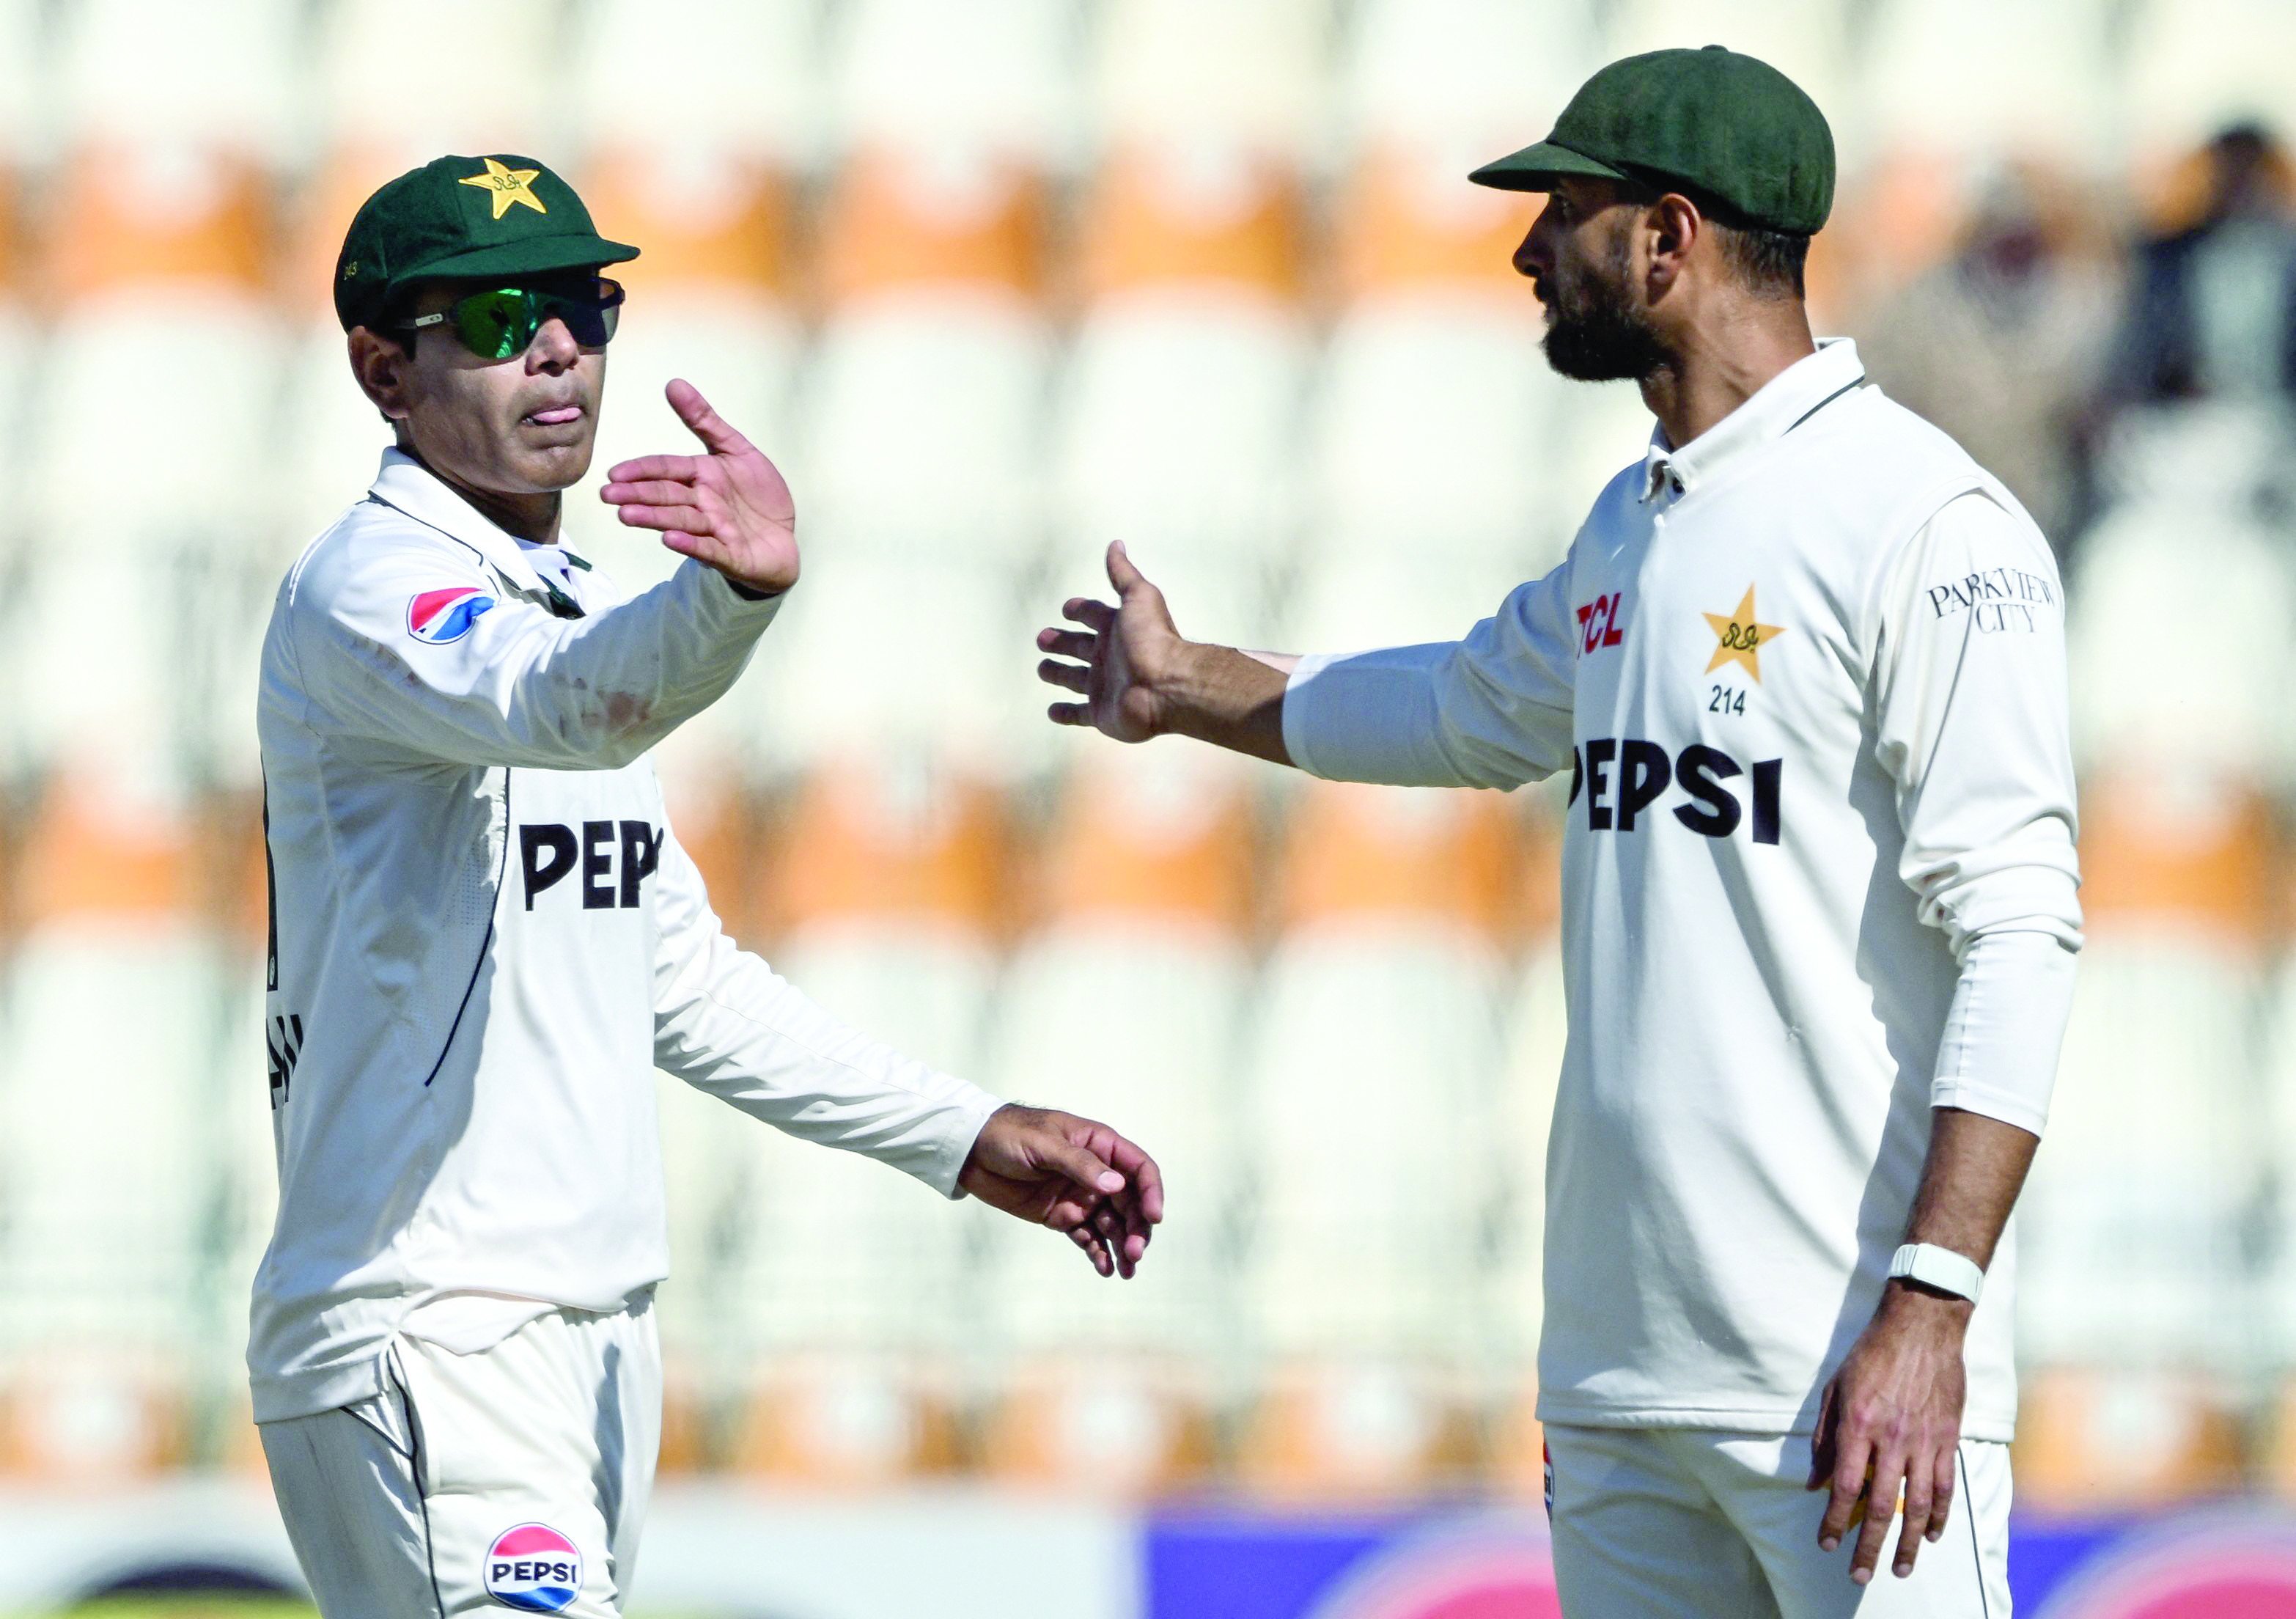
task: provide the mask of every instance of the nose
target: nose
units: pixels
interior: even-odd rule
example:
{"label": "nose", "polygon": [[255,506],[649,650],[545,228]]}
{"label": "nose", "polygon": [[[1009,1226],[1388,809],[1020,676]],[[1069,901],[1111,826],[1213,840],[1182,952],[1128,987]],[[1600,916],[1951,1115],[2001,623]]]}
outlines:
{"label": "nose", "polygon": [[553,375],[558,374],[571,367],[579,359],[581,349],[563,319],[554,316],[544,321],[529,346],[526,356],[528,370]]}
{"label": "nose", "polygon": [[1554,228],[1551,223],[1553,212],[1551,204],[1542,210],[1513,254],[1512,263],[1517,274],[1529,277],[1543,277],[1552,269],[1554,261],[1552,239]]}

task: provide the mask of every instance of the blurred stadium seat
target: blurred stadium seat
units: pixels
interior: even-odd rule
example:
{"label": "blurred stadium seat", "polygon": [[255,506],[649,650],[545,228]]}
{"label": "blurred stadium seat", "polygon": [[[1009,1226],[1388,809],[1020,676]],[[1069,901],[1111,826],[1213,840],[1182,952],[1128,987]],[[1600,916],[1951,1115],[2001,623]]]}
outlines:
{"label": "blurred stadium seat", "polygon": [[1119,143],[1212,140],[1299,160],[1320,129],[1332,7],[1328,0],[1263,0],[1247,6],[1219,0],[1119,0],[1098,8],[1094,95],[1101,127]]}
{"label": "blurred stadium seat", "polygon": [[[571,74],[585,127],[574,133],[607,152],[667,144],[682,152],[767,161],[780,168],[808,168],[820,157],[823,108],[820,34],[822,8],[809,0],[599,0],[582,8],[585,24],[575,43]],[[665,118],[664,75],[675,63],[675,117]]]}
{"label": "blurred stadium seat", "polygon": [[[480,15],[463,0],[330,0],[319,8],[313,89],[321,146],[407,146],[422,152],[417,162],[443,152],[507,152],[532,155],[558,151],[580,132],[572,101],[556,90],[569,61],[570,30],[559,25],[564,10],[551,0],[489,0]],[[402,70],[417,61],[422,71]]]}
{"label": "blurred stadium seat", "polygon": [[1066,0],[975,0],[959,8],[934,0],[850,0],[834,10],[828,73],[832,93],[828,121],[844,145],[890,143],[914,150],[985,149],[1048,166],[1073,153],[1081,112],[1075,11]]}

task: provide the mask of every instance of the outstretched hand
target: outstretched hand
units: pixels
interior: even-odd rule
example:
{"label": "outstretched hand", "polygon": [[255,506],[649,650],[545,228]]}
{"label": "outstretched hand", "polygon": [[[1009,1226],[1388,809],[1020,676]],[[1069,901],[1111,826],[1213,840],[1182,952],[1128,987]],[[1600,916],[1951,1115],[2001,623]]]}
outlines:
{"label": "outstretched hand", "polygon": [[1037,649],[1050,654],[1037,666],[1040,680],[1084,696],[1083,703],[1054,703],[1047,716],[1057,724],[1094,727],[1118,741],[1143,742],[1168,727],[1169,717],[1156,684],[1170,673],[1187,645],[1177,632],[1161,591],[1138,571],[1120,542],[1110,546],[1105,566],[1119,602],[1114,605],[1089,598],[1072,598],[1064,604],[1063,616],[1085,630],[1046,628],[1037,637]]}
{"label": "outstretched hand", "polygon": [[1101,1275],[1132,1278],[1149,1245],[1152,1229],[1163,1217],[1163,1190],[1159,1168],[1145,1152],[1102,1123],[1055,1110],[1007,1104],[993,1114],[977,1138],[958,1179],[959,1187],[983,1202],[1015,1217],[1065,1233],[1086,1253]]}
{"label": "outstretched hand", "polygon": [[716,412],[696,388],[680,378],[667,384],[667,401],[705,448],[701,456],[651,455],[623,462],[611,468],[599,497],[616,507],[623,524],[661,530],[664,546],[716,569],[737,584],[768,596],[787,590],[799,577],[800,561],[794,533],[794,502],[787,483],[771,462]]}

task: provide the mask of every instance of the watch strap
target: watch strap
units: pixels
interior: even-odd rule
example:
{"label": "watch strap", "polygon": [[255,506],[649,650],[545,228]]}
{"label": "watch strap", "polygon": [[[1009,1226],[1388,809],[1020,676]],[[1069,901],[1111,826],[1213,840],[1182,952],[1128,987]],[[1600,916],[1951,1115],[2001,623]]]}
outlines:
{"label": "watch strap", "polygon": [[1954,1251],[1931,1244],[1907,1244],[1896,1250],[1889,1271],[1890,1279],[1906,1278],[1976,1303],[1980,1296],[1984,1279],[1984,1270],[1972,1261]]}

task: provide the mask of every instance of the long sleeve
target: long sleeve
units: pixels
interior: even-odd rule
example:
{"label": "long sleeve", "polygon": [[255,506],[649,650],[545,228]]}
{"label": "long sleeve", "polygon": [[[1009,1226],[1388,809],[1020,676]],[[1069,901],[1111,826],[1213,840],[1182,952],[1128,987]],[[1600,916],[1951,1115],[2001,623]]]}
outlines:
{"label": "long sleeve", "polygon": [[1963,957],[1934,1074],[1931,1104],[1983,1114],[2039,1135],[2044,1129],[2073,995],[2076,952],[2051,933],[2010,930],[1987,933],[1972,941]]}
{"label": "long sleeve", "polygon": [[1312,775],[1332,779],[1402,785],[1509,788],[1545,777],[1570,763],[1572,742],[1572,703],[1577,647],[1570,620],[1568,562],[1540,580],[1521,586],[1463,640],[1345,655],[1316,654],[1301,659],[1287,685],[1283,716],[1286,748],[1294,762]]}
{"label": "long sleeve", "polygon": [[709,905],[699,871],[666,828],[656,877],[655,1062],[662,1070],[795,1137],[867,1156],[911,1174],[948,1197],[958,1196],[957,1178],[981,1129],[1001,1104],[979,1087],[904,1056],[830,1015],[726,935]]}
{"label": "long sleeve", "polygon": [[1946,932],[1959,959],[1977,936],[2007,929],[2047,933],[2072,950],[2080,947],[2074,776],[2069,736],[2062,596],[2053,557],[2037,530],[1985,493],[1969,493],[1947,503],[1895,558],[1881,598],[1874,693],[1877,759],[1894,781],[1904,841],[1899,875],[1916,897],[1922,920]]}
{"label": "long sleeve", "polygon": [[504,592],[468,547],[416,530],[329,551],[295,581],[290,644],[308,710],[326,728],[414,759],[482,767],[512,766],[564,769],[617,768],[630,762],[728,690],[778,609],[779,596],[752,603],[738,596],[718,573],[689,560],[668,579],[623,604],[570,620]]}

